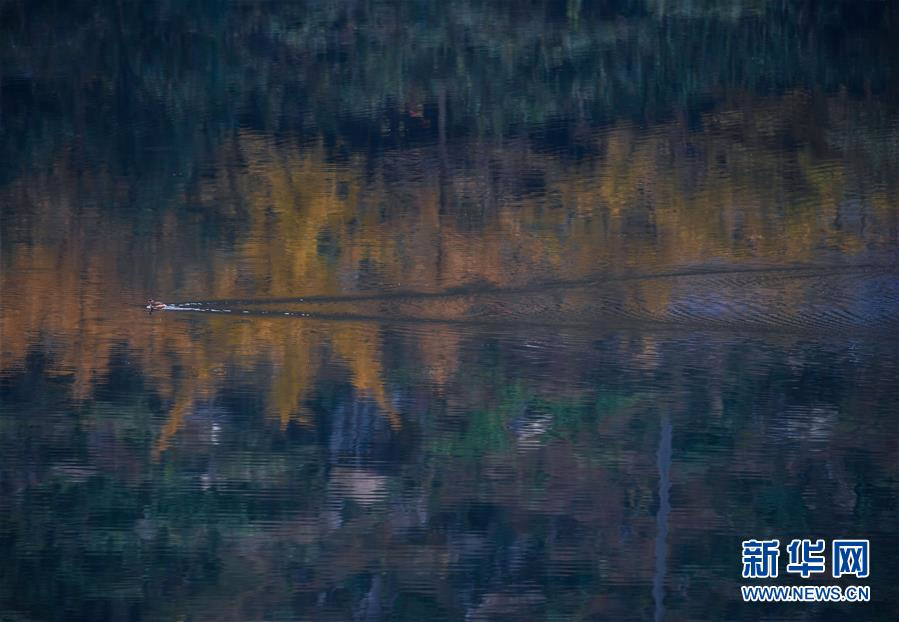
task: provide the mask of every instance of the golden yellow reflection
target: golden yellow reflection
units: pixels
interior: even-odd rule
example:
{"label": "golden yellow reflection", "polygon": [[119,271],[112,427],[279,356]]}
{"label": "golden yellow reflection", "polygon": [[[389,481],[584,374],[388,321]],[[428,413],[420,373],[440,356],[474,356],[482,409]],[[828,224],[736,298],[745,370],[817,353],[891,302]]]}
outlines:
{"label": "golden yellow reflection", "polygon": [[[367,274],[378,287],[434,291],[477,283],[503,288],[538,280],[568,280],[603,272],[661,271],[718,260],[734,263],[770,260],[781,264],[809,261],[828,249],[846,254],[887,242],[882,224],[895,217],[896,174],[885,172],[878,142],[852,136],[858,105],[836,98],[828,102],[828,129],[816,128],[803,110],[813,105],[798,93],[757,102],[752,109],[710,111],[696,130],[680,120],[646,129],[619,124],[589,135],[599,157],[575,163],[514,140],[501,145],[465,146],[471,164],[443,171],[437,146],[385,154],[374,167],[360,155],[335,165],[323,147],[289,147],[247,130],[221,145],[212,166],[216,176],[192,182],[187,191],[211,219],[240,223],[233,244],[200,245],[198,216],[175,205],[160,207],[150,232],[135,230],[128,218],[117,220],[97,204],[128,196],[114,181],[72,171],[63,157],[46,173],[21,176],[5,188],[3,202],[27,205],[28,218],[15,223],[19,233],[4,245],[1,284],[2,369],[20,368],[36,345],[48,352],[48,371],[70,379],[73,398],[84,401],[109,371],[111,356],[122,345],[168,404],[168,419],[156,439],[154,454],[163,453],[197,402],[210,399],[220,387],[222,365],[271,365],[268,408],[279,425],[311,423],[303,404],[315,387],[323,348],[329,348],[347,368],[353,387],[373,401],[394,428],[402,423],[386,388],[378,325],[338,323],[316,332],[301,322],[211,318],[200,327],[158,317],[145,321],[139,306],[147,294],[218,298],[340,294],[355,290]],[[458,372],[458,334],[436,324],[418,337],[422,365],[438,388]],[[658,282],[628,288],[621,305],[661,317],[670,303],[670,285]],[[403,311],[450,319],[473,312],[479,301],[464,296],[432,303],[407,304]],[[783,150],[773,136],[817,134],[808,144],[827,143],[825,147]],[[846,223],[846,204],[864,205],[866,226]],[[153,258],[149,265],[131,263],[141,253]],[[520,306],[539,306],[544,297],[535,295]],[[527,190],[526,178],[540,180],[535,191]],[[853,157],[833,157],[838,150],[852,151]],[[869,188],[865,174],[879,176]]]}

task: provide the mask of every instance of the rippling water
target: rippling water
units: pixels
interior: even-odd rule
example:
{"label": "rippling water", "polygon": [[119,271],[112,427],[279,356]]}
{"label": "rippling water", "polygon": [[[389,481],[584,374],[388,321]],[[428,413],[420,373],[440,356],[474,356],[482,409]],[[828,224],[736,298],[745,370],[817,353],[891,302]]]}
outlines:
{"label": "rippling water", "polygon": [[[468,2],[10,2],[0,13],[0,620],[835,620],[899,618],[899,325],[899,12],[888,2]],[[742,539],[842,538],[870,538],[872,603],[760,605],[740,601]],[[782,577],[784,583],[829,584],[831,579]],[[168,304],[148,314],[148,297]]]}

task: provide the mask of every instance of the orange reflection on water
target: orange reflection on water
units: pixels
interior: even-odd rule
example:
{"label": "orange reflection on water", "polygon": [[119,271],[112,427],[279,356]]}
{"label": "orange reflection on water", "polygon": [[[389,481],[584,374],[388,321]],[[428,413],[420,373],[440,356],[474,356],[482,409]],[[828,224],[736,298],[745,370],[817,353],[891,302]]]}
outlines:
{"label": "orange reflection on water", "polygon": [[[827,126],[822,130],[805,112],[814,105],[806,94],[794,93],[739,108],[708,112],[697,129],[680,120],[648,128],[616,124],[588,135],[599,156],[576,163],[513,138],[502,145],[453,145],[456,168],[447,168],[442,150],[435,146],[384,154],[373,166],[360,155],[335,164],[321,145],[300,149],[245,130],[221,145],[211,165],[214,175],[190,181],[174,204],[158,206],[144,229],[135,229],[131,217],[113,217],[99,206],[125,200],[122,183],[95,171],[76,173],[62,154],[48,173],[21,176],[4,190],[4,202],[25,206],[3,251],[2,370],[22,368],[30,351],[46,352],[49,373],[69,379],[74,400],[85,400],[106,376],[114,353],[122,349],[168,404],[168,417],[155,442],[154,455],[163,453],[197,402],[211,399],[221,387],[223,364],[251,367],[264,361],[272,370],[267,402],[270,415],[284,427],[291,419],[307,426],[310,418],[303,405],[316,383],[323,348],[330,348],[348,370],[353,387],[375,403],[394,428],[402,424],[386,387],[378,324],[340,323],[315,331],[303,323],[259,319],[206,318],[201,322],[163,315],[145,316],[138,306],[148,297],[195,299],[343,294],[358,291],[410,289],[431,292],[477,284],[502,290],[531,282],[575,280],[600,273],[655,272],[714,262],[784,265],[811,261],[830,252],[846,257],[867,248],[889,245],[896,228],[896,171],[886,165],[880,143],[852,132],[863,107],[835,97],[826,101]],[[458,373],[458,333],[436,323],[419,336],[421,364],[439,387]],[[375,311],[448,319],[477,315],[485,302],[474,295],[367,306]],[[620,308],[663,319],[671,306],[671,283],[659,281],[621,289]],[[556,295],[532,291],[510,305],[515,314],[554,309]],[[234,244],[203,238],[204,221],[233,227]],[[804,298],[804,285],[780,290],[777,304],[785,306]],[[812,137],[794,151],[780,148],[783,136]],[[577,306],[580,293],[566,293],[565,304]],[[200,207],[184,209],[180,199]]]}

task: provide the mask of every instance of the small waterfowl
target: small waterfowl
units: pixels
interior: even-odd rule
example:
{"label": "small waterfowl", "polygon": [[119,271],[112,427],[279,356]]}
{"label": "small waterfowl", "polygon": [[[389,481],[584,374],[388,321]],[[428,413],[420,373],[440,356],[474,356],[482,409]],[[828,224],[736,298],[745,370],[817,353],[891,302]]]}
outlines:
{"label": "small waterfowl", "polygon": [[151,299],[149,299],[146,308],[151,312],[155,310],[161,310],[165,309],[166,305],[165,303]]}

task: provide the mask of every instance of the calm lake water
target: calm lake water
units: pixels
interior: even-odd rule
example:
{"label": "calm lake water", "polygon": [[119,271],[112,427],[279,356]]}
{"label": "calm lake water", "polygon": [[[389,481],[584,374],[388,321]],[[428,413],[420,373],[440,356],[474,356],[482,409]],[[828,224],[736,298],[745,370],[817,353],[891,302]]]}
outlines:
{"label": "calm lake water", "polygon": [[[0,620],[897,620],[899,610],[899,10],[890,2],[585,0],[526,2],[176,2],[0,1]],[[743,539],[870,538],[869,579],[790,576],[782,548],[780,584],[871,586],[868,604],[748,604],[740,599]],[[149,315],[146,299],[162,299],[171,307]]]}

